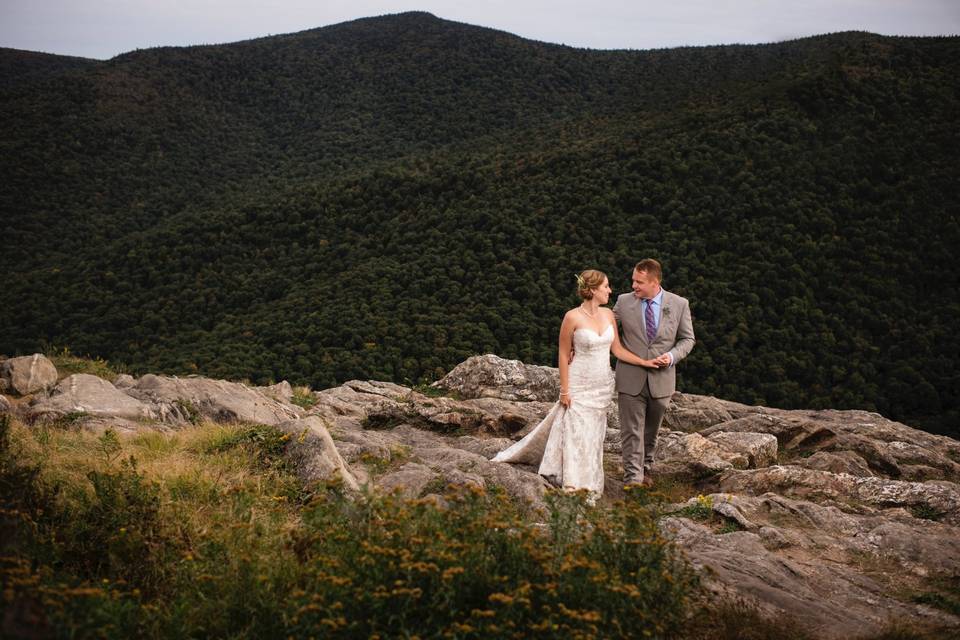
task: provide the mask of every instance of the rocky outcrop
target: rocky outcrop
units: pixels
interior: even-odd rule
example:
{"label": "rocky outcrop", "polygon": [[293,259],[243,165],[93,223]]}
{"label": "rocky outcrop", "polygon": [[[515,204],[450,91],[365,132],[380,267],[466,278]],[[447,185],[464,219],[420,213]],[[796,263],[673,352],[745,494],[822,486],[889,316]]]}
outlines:
{"label": "rocky outcrop", "polygon": [[301,411],[295,406],[282,403],[240,383],[197,377],[182,378],[174,377],[164,377],[148,374],[138,379],[134,385],[123,390],[130,396],[155,407],[160,420],[170,422],[194,422],[202,418],[218,421],[242,421],[272,425],[276,425],[289,420],[301,417]]}
{"label": "rocky outcrop", "polygon": [[528,365],[516,360],[506,360],[490,354],[471,357],[456,367],[432,386],[438,389],[456,394],[462,398],[474,398],[491,397],[514,401],[531,401],[552,402],[557,399],[559,392],[559,378],[556,369],[533,365]]}
{"label": "rocky outcrop", "polygon": [[[886,419],[877,414],[863,411],[805,410],[785,410],[756,407],[752,411],[728,421],[714,424],[702,429],[700,433],[707,436],[718,431],[766,433],[776,436],[781,450],[799,456],[811,456],[819,452],[838,453],[845,457],[848,463],[856,461],[848,456],[850,451],[866,464],[868,473],[907,480],[949,479],[960,476],[960,442],[946,437],[926,433]],[[822,456],[816,461],[826,464],[827,457]],[[838,468],[839,460],[833,459],[834,468]]]}
{"label": "rocky outcrop", "polygon": [[[960,619],[947,612],[918,602],[917,596],[960,574],[960,444],[863,411],[793,411],[743,405],[714,398],[678,393],[672,399],[658,443],[653,471],[656,486],[672,496],[661,525],[702,572],[705,583],[716,592],[751,600],[775,617],[785,613],[811,627],[815,637],[844,638],[879,632],[892,616],[909,623],[960,630]],[[366,487],[444,503],[438,495],[458,486],[502,490],[537,519],[542,519],[548,485],[534,467],[490,462],[491,457],[536,426],[556,400],[556,371],[487,355],[466,360],[426,394],[394,383],[356,380],[314,394],[318,402],[307,411],[290,404],[286,385],[255,389],[239,384],[201,378],[142,377],[90,384],[118,402],[121,396],[153,411],[152,425],[139,418],[131,428],[178,428],[191,419],[240,420],[275,425],[289,435],[286,451],[304,483],[341,477],[348,490]],[[604,503],[623,498],[619,435],[613,408],[604,446],[607,473]],[[81,402],[68,403],[66,391],[54,391],[49,398],[34,399],[33,410],[61,401],[63,410],[80,411]]]}
{"label": "rocky outcrop", "polygon": [[22,396],[50,390],[57,382],[58,372],[52,361],[40,354],[7,359],[0,363],[0,383],[7,393],[12,392]]}
{"label": "rocky outcrop", "polygon": [[150,420],[158,418],[156,407],[149,403],[142,402],[126,394],[107,381],[89,374],[74,374],[62,380],[53,390],[49,397],[40,400],[29,408],[29,415],[35,419],[53,419],[72,414],[84,414],[95,417],[108,417],[129,420]]}
{"label": "rocky outcrop", "polygon": [[863,511],[865,507],[882,508],[908,508],[920,513],[935,514],[938,520],[960,525],[960,485],[947,481],[925,482],[908,482],[872,477],[861,477],[788,465],[744,471],[732,471],[724,474],[720,479],[719,485],[722,490],[730,493],[754,495],[768,492],[843,505],[854,511]]}

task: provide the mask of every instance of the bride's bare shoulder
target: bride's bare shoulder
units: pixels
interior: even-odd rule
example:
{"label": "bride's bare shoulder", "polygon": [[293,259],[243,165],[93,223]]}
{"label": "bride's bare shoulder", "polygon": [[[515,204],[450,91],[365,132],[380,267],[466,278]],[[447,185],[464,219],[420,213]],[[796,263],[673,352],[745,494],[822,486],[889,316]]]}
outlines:
{"label": "bride's bare shoulder", "polygon": [[563,323],[568,323],[579,324],[582,320],[582,315],[579,311],[579,307],[574,307],[566,312],[563,319]]}

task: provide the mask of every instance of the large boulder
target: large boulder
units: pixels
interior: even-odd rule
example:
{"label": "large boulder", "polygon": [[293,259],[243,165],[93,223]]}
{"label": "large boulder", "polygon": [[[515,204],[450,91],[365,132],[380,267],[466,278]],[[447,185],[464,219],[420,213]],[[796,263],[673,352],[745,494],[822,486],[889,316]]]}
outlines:
{"label": "large boulder", "polygon": [[681,432],[661,431],[657,441],[654,465],[652,470],[655,475],[667,474],[671,475],[700,476],[714,474],[734,467],[747,468],[748,458],[742,454],[732,455],[720,446],[697,433],[685,434]]}
{"label": "large boulder", "polygon": [[286,449],[286,456],[293,464],[301,481],[308,483],[330,480],[335,476],[339,476],[347,488],[353,491],[359,490],[358,483],[340,455],[322,419],[316,416],[310,416],[306,418],[282,421],[275,426],[290,436]]}
{"label": "large boulder", "polygon": [[116,418],[129,420],[156,419],[159,413],[154,405],[131,397],[107,381],[91,374],[74,374],[62,380],[53,390],[48,398],[41,399],[30,407],[28,413],[32,418],[55,418],[74,413],[82,413],[90,416]]}
{"label": "large boulder", "polygon": [[40,353],[29,356],[18,357],[5,360],[0,364],[0,377],[5,383],[6,390],[21,395],[27,395],[49,390],[57,383],[58,375],[57,369],[51,361]]}
{"label": "large boulder", "polygon": [[557,369],[549,367],[525,364],[517,360],[507,360],[491,354],[470,357],[451,371],[443,378],[432,385],[436,388],[456,393],[462,398],[476,398],[491,397],[514,401],[532,401],[551,402],[557,400],[559,393],[559,374]]}
{"label": "large boulder", "polygon": [[138,379],[135,385],[123,390],[132,397],[156,406],[161,419],[170,422],[185,422],[205,418],[217,421],[242,421],[272,425],[301,417],[302,413],[297,407],[281,403],[243,384],[200,377],[164,377],[148,374]]}

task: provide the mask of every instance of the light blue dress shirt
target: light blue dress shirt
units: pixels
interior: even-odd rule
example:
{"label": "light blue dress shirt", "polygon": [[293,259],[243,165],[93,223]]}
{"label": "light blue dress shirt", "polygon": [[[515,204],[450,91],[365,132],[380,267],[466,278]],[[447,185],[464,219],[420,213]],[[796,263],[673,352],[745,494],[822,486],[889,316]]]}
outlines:
{"label": "light blue dress shirt", "polygon": [[[651,299],[642,299],[642,310],[644,314],[644,323],[646,323],[646,313],[648,304],[652,307],[654,320],[654,335],[658,329],[661,316],[663,289],[661,288],[656,296]],[[673,353],[667,352],[667,354],[670,358],[670,366],[672,367],[674,363]]]}
{"label": "light blue dress shirt", "polygon": [[654,321],[654,335],[659,326],[660,317],[660,313],[662,305],[663,289],[661,288],[656,296],[651,299],[642,299],[642,310],[644,314],[644,323],[646,323],[646,318],[647,306],[652,306]]}

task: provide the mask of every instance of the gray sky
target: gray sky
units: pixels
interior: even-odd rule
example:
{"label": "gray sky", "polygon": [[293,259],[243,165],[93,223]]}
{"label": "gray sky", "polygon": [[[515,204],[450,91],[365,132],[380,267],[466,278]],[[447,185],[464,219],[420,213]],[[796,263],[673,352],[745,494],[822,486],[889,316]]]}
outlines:
{"label": "gray sky", "polygon": [[0,0],[0,46],[103,59],[138,48],[221,43],[305,30],[364,17],[415,10],[427,11],[441,18],[504,30],[529,39],[600,49],[644,49],[690,45],[771,42],[836,31],[861,30],[890,35],[960,35],[960,0],[658,0],[450,0],[446,1],[336,0]]}

